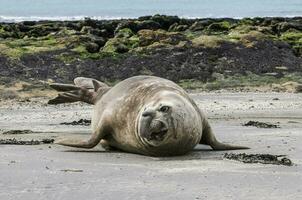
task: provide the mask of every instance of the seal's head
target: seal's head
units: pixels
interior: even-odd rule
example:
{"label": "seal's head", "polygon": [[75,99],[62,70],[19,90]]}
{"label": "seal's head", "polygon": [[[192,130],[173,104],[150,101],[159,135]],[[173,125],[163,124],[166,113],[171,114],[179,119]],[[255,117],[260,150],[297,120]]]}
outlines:
{"label": "seal's head", "polygon": [[196,109],[197,107],[190,99],[190,98],[179,93],[171,91],[166,91],[155,94],[145,106],[141,108],[137,121],[137,135],[144,144],[150,147],[164,150],[176,146],[180,147],[185,146],[191,148],[197,144],[200,137],[196,137],[196,135],[201,134],[202,130],[199,114]]}
{"label": "seal's head", "polygon": [[138,129],[140,137],[151,145],[156,145],[164,140],[167,136],[169,131],[170,123],[172,116],[171,117],[172,111],[172,107],[173,106],[161,103],[157,105],[145,107],[141,115],[139,123],[139,129]]}

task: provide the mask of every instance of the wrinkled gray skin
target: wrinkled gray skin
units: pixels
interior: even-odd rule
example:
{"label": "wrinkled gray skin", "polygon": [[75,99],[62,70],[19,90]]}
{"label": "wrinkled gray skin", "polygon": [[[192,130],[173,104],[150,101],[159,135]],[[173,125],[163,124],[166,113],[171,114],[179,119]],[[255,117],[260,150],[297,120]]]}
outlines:
{"label": "wrinkled gray skin", "polygon": [[50,104],[54,104],[79,101],[83,101],[89,103],[94,104],[94,112],[92,120],[92,136],[86,141],[81,141],[69,139],[60,140],[55,143],[67,146],[85,148],[92,148],[100,142],[105,149],[114,148],[128,152],[153,156],[168,156],[181,155],[186,153],[193,149],[198,143],[210,145],[215,150],[244,149],[248,147],[226,145],[217,141],[212,131],[206,118],[195,103],[183,89],[173,82],[162,78],[150,76],[136,76],[125,80],[110,88],[105,84],[93,79],[85,78],[75,78],[75,85],[59,84],[50,85],[55,89],[64,92],[54,99],[49,101]]}

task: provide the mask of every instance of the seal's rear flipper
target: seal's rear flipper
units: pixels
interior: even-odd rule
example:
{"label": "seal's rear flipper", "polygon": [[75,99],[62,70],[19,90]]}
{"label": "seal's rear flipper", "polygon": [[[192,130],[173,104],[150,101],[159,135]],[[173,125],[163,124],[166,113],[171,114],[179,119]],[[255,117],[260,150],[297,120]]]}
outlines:
{"label": "seal's rear flipper", "polygon": [[58,91],[62,92],[75,90],[79,90],[81,88],[78,86],[70,84],[66,84],[54,83],[55,84],[50,84],[50,87]]}
{"label": "seal's rear flipper", "polygon": [[210,145],[213,149],[214,150],[218,151],[229,150],[235,150],[246,149],[250,149],[249,147],[234,145],[225,144],[220,142],[216,140],[216,142]]}
{"label": "seal's rear flipper", "polygon": [[78,86],[83,87],[89,89],[93,89],[95,92],[101,89],[102,90],[110,87],[106,84],[95,79],[82,77],[78,77],[74,79],[74,82],[76,86]]}
{"label": "seal's rear flipper", "polygon": [[208,119],[204,119],[204,127],[200,144],[204,144],[209,145],[214,149],[212,150],[233,150],[246,149],[250,149],[249,147],[233,145],[225,144],[218,141],[213,133],[213,132],[207,120]]}
{"label": "seal's rear flipper", "polygon": [[64,93],[59,93],[57,97],[48,101],[48,104],[56,104],[67,103],[71,103],[79,101],[82,101],[90,104],[94,104],[94,101],[96,94],[93,90],[91,90],[84,88],[71,85],[59,84],[52,84],[49,86],[58,91],[63,92]]}
{"label": "seal's rear flipper", "polygon": [[104,83],[98,81],[94,79],[81,77],[79,77],[75,79],[74,80],[75,85],[69,84],[60,84],[58,83],[50,84],[50,87],[58,91],[64,93],[61,93],[55,98],[48,101],[48,104],[53,104],[70,103],[74,102],[81,101],[91,104],[94,104],[97,96],[100,94],[101,95],[105,93],[110,87]]}

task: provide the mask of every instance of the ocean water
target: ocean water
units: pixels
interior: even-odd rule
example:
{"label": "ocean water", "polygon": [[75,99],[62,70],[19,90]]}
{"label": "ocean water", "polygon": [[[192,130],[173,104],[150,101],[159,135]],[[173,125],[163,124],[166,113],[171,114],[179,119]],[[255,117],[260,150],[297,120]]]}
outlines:
{"label": "ocean water", "polygon": [[177,15],[181,17],[192,18],[212,17],[214,18],[225,17],[240,18],[245,17],[268,16],[281,16],[285,17],[302,16],[302,0],[0,0],[0,21],[12,21],[35,20],[68,20],[81,19],[85,17],[100,19],[135,18],[141,16],[157,14]]}

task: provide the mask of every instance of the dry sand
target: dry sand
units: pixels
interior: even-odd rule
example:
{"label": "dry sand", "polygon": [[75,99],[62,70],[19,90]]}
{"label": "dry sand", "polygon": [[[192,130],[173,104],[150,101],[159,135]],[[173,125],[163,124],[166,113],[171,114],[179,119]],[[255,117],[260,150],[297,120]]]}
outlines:
{"label": "dry sand", "polygon": [[[106,152],[99,146],[91,150],[83,150],[59,146],[53,144],[31,145],[0,145],[0,199],[12,200],[77,199],[204,199],[302,199],[302,145],[302,94],[280,93],[217,93],[209,93],[191,94],[197,103],[207,114],[218,139],[225,142],[248,146],[252,149],[237,151],[227,151],[238,153],[244,152],[249,154],[258,153],[264,154],[285,155],[294,162],[293,166],[255,164],[249,164],[223,159],[224,152],[218,151],[211,151],[209,147],[200,145],[191,153],[185,156],[164,158],[156,158],[120,152]],[[52,139],[69,135],[80,137],[89,137],[90,126],[80,126],[60,125],[60,123],[83,119],[90,119],[92,107],[84,104],[80,104],[53,106],[46,105],[46,99],[37,99],[31,102],[18,102],[0,101],[0,132],[11,130],[31,130],[35,133],[12,135],[0,134],[0,139],[15,138],[19,140],[31,140]],[[241,126],[251,120],[277,124],[282,128],[268,129]]]}

